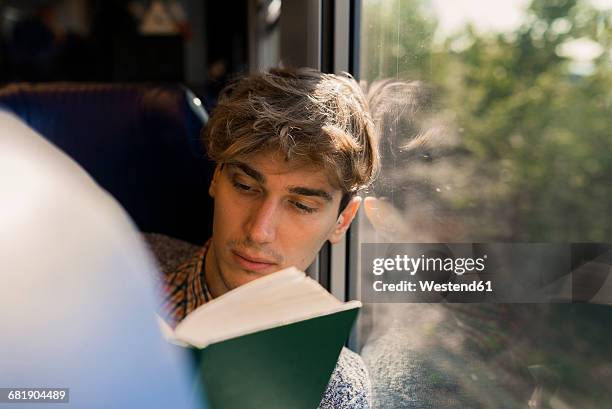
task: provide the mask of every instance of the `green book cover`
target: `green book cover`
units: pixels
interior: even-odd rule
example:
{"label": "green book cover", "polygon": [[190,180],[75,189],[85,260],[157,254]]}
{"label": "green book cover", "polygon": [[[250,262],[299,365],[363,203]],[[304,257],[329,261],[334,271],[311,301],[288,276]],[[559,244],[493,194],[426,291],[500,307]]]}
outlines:
{"label": "green book cover", "polygon": [[340,302],[316,282],[294,267],[255,280],[218,297],[194,310],[172,330],[167,324],[160,322],[163,332],[171,342],[191,349],[196,365],[195,390],[203,388],[211,409],[314,409],[318,407],[342,349],[348,337],[361,305],[358,301]]}
{"label": "green book cover", "polygon": [[201,350],[197,350],[199,372],[211,409],[261,409],[314,409],[318,407],[337,361],[341,350],[346,341],[359,309],[355,308],[286,325],[239,337],[211,345]]}

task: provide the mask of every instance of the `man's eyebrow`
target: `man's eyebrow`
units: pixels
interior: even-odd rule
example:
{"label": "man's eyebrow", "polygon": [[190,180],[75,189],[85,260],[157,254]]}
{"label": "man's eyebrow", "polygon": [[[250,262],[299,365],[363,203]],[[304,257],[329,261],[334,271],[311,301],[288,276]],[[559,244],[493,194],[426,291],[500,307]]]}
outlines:
{"label": "man's eyebrow", "polygon": [[[332,195],[328,192],[324,190],[320,189],[315,189],[306,187],[298,186],[292,186],[288,189],[290,193],[295,194],[306,196],[312,196],[319,197],[323,199],[328,202],[330,202],[333,200]],[[260,184],[264,185],[266,181],[266,177],[261,173],[248,165],[242,162],[231,162],[227,164],[230,167],[236,167],[243,171],[246,174],[256,180]]]}
{"label": "man's eyebrow", "polygon": [[290,187],[289,190],[290,193],[306,196],[314,196],[323,198],[325,201],[330,202],[333,200],[331,194],[323,190],[304,187],[294,186],[296,187]]}
{"label": "man's eyebrow", "polygon": [[236,167],[243,171],[246,174],[254,179],[259,183],[261,184],[265,184],[266,179],[264,175],[263,174],[244,163],[240,162],[232,162],[227,165],[231,167]]}

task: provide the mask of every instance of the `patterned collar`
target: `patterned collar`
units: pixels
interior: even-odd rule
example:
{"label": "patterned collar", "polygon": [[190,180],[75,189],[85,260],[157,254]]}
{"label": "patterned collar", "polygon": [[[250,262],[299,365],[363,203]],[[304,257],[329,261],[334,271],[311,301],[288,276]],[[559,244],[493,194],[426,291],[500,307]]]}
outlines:
{"label": "patterned collar", "polygon": [[213,298],[208,289],[205,276],[205,258],[210,245],[210,238],[206,243],[193,254],[190,259],[178,267],[175,271],[166,273],[162,276],[161,283],[162,303],[160,313],[173,328],[195,309]]}

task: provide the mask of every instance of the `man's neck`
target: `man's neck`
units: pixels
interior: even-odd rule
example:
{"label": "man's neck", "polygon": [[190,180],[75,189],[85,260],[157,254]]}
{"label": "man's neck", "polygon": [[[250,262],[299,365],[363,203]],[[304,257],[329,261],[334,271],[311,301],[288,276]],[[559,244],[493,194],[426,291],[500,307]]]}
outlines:
{"label": "man's neck", "polygon": [[214,242],[211,241],[210,246],[206,254],[204,262],[206,284],[210,293],[213,298],[216,298],[229,290],[226,286],[221,278],[218,264],[216,261],[216,256]]}

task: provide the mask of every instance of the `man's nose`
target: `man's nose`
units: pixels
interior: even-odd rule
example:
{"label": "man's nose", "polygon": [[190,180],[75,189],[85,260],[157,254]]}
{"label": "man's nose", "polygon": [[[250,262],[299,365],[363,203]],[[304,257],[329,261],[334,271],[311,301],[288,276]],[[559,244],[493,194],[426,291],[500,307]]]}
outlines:
{"label": "man's nose", "polygon": [[278,220],[278,206],[271,200],[264,200],[258,205],[252,211],[246,225],[246,232],[249,238],[254,242],[260,244],[265,244],[274,241],[276,233],[276,227]]}

